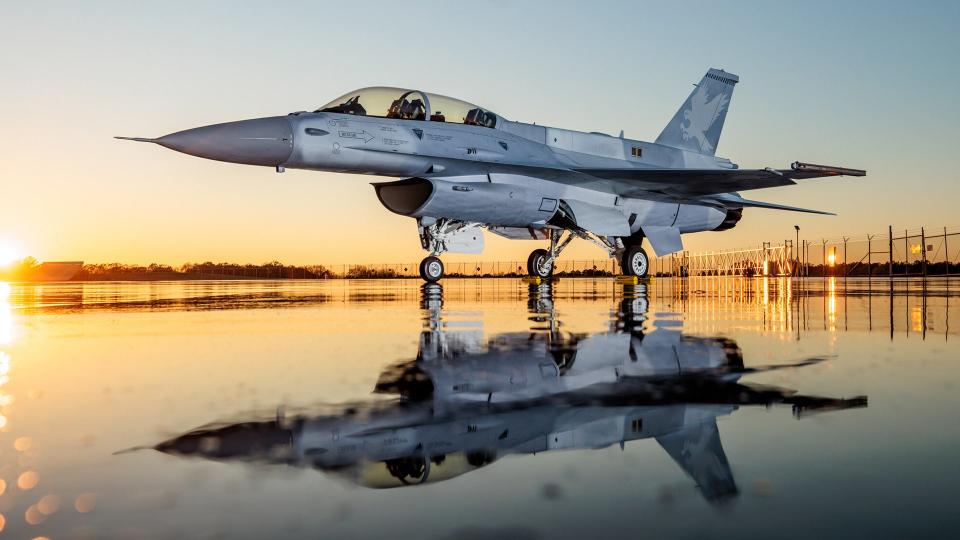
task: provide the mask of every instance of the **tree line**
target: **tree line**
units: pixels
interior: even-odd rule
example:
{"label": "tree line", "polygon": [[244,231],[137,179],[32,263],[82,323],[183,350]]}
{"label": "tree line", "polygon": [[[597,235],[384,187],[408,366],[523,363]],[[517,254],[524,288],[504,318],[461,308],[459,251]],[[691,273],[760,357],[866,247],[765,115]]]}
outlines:
{"label": "tree line", "polygon": [[273,261],[261,264],[215,263],[210,261],[199,263],[186,263],[178,267],[165,264],[152,263],[148,265],[142,265],[115,263],[85,264],[74,280],[124,280],[205,279],[322,279],[333,277],[333,272],[323,265],[314,265],[304,266],[286,265],[278,261]]}

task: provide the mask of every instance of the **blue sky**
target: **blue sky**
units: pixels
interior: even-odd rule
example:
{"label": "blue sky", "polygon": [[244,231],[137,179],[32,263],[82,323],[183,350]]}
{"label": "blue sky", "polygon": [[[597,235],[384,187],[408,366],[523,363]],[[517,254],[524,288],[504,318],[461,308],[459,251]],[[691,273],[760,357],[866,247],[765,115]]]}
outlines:
{"label": "blue sky", "polygon": [[[5,127],[0,133],[0,242],[12,241],[39,258],[179,262],[202,259],[244,261],[283,260],[291,263],[416,260],[421,256],[413,222],[382,210],[365,177],[295,171],[279,176],[268,170],[203,161],[153,147],[115,141],[112,135],[158,135],[204,124],[311,109],[355,87],[383,84],[416,88],[464,98],[517,120],[653,140],[709,66],[723,68],[740,76],[717,152],[744,167],[786,166],[794,160],[867,168],[867,179],[811,180],[794,187],[750,192],[749,197],[838,212],[836,218],[750,210],[734,231],[693,235],[686,240],[692,250],[744,246],[791,237],[794,222],[812,239],[906,227],[956,225],[960,175],[953,166],[960,109],[956,103],[960,79],[960,4],[944,2],[738,2],[728,5],[710,2],[367,2],[273,4],[226,2],[6,3],[1,6],[0,107]],[[484,259],[524,258],[534,244],[489,239]],[[587,245],[571,248],[575,257],[600,257],[600,252]]]}

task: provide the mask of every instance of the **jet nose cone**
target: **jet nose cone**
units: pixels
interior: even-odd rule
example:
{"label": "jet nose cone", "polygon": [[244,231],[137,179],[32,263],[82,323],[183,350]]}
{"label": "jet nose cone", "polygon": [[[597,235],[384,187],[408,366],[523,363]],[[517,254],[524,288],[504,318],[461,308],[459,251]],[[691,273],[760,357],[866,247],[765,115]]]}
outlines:
{"label": "jet nose cone", "polygon": [[166,135],[153,141],[167,148],[199,157],[221,161],[244,164],[270,166],[280,166],[288,160],[293,150],[293,135],[292,126],[286,117],[269,117],[218,124],[186,130]]}

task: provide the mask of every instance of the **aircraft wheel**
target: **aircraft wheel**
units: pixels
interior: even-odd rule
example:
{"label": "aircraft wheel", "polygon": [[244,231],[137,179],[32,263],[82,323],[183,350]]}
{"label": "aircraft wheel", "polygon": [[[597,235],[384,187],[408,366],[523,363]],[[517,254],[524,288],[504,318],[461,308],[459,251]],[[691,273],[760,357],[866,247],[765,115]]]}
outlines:
{"label": "aircraft wheel", "polygon": [[550,277],[553,271],[553,264],[550,260],[550,255],[548,251],[544,249],[537,249],[532,252],[528,258],[527,265],[528,274],[535,277],[546,278]]}
{"label": "aircraft wheel", "polygon": [[649,259],[644,249],[638,245],[627,247],[621,258],[621,270],[624,275],[630,276],[645,277],[649,271]]}
{"label": "aircraft wheel", "polygon": [[422,279],[430,283],[433,283],[439,280],[443,276],[444,270],[444,266],[441,260],[435,256],[428,256],[421,261],[419,267],[419,272]]}

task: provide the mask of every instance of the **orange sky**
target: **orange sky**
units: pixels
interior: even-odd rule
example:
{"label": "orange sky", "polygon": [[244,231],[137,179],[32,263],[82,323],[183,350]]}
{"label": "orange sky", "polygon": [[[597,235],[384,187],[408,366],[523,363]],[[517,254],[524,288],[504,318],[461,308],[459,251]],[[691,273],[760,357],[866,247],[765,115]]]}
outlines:
{"label": "orange sky", "polygon": [[[266,5],[243,12],[218,3],[201,6],[137,6],[122,3],[52,7],[29,4],[0,6],[0,32],[5,38],[0,105],[4,127],[0,132],[0,240],[42,260],[120,261],[132,263],[204,261],[319,263],[418,261],[422,256],[413,220],[391,214],[379,205],[367,177],[298,171],[277,175],[270,169],[210,162],[154,146],[113,140],[114,135],[154,136],[211,123],[311,109],[352,88],[379,84],[413,87],[468,99],[514,120],[653,139],[708,67],[722,67],[741,76],[717,153],[745,167],[785,167],[797,160],[869,169],[867,179],[810,180],[793,187],[750,192],[751,198],[836,211],[838,218],[748,209],[735,230],[686,236],[691,251],[746,246],[792,238],[795,223],[810,240],[885,231],[889,223],[899,228],[955,226],[960,179],[952,162],[960,111],[956,104],[957,6],[911,10],[894,5],[875,14],[842,7],[815,29],[801,23],[817,6],[776,7],[772,12],[737,7],[715,12],[708,3],[694,15],[651,4],[640,21],[564,6],[545,14],[531,7],[494,4],[504,12],[499,24],[483,35],[460,31],[461,11],[444,3],[430,4],[431,34],[420,37],[376,15],[391,4],[356,6],[362,26],[314,24],[328,14],[323,7],[301,5],[297,16]],[[537,242],[511,242],[487,234],[487,251],[479,256],[448,255],[449,259],[523,260]],[[708,47],[678,39],[678,28],[691,35],[711,35],[718,23],[728,30]],[[564,257],[602,258],[601,250],[578,240]]]}

